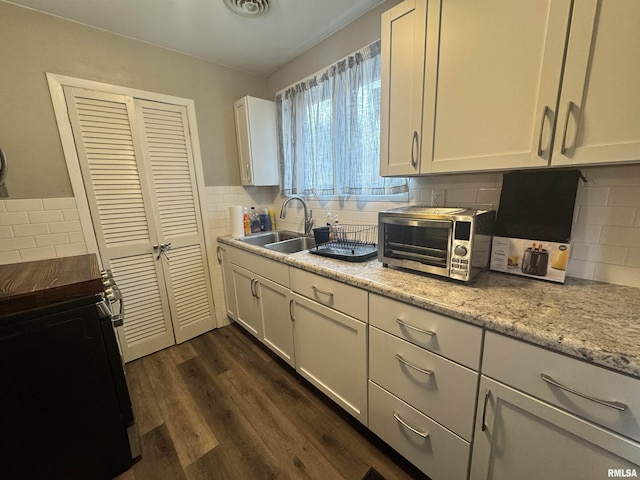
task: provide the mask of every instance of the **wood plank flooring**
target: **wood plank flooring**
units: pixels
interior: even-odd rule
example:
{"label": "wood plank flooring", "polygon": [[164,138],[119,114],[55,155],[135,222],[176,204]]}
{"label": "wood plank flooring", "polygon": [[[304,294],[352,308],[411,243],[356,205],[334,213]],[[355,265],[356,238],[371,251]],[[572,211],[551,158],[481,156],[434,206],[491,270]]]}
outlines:
{"label": "wood plank flooring", "polygon": [[427,478],[354,419],[344,412],[235,323],[205,334],[189,341],[127,364],[127,376],[142,443],[142,459],[129,470],[118,476],[116,480],[202,480],[286,479],[361,480],[372,466],[388,480]]}

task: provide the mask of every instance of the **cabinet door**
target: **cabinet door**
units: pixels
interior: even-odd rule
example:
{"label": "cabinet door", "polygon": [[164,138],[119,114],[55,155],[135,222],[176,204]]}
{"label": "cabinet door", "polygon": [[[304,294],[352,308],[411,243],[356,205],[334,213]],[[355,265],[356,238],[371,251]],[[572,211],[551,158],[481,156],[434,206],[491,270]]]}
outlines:
{"label": "cabinet door", "polygon": [[552,134],[556,119],[556,112],[571,5],[569,0],[457,0],[443,2],[441,13],[437,93],[432,172],[466,171],[547,165],[551,157]]}
{"label": "cabinet door", "polygon": [[640,3],[636,0],[586,0],[575,3],[567,53],[552,164],[582,164],[639,160],[640,153],[640,63],[637,56],[640,51],[640,30],[637,25],[640,14]]}
{"label": "cabinet door", "polygon": [[582,480],[607,478],[610,469],[630,469],[637,474],[640,463],[640,445],[495,381],[482,377],[476,422],[475,438],[472,456],[471,480],[487,479],[500,480],[526,480],[553,479]]}
{"label": "cabinet door", "polygon": [[235,120],[238,151],[238,158],[242,185],[265,186],[278,184],[276,118],[275,102],[253,97],[245,96],[234,103]]}
{"label": "cabinet door", "polygon": [[218,261],[221,265],[225,304],[226,312],[227,316],[234,320],[237,320],[236,311],[237,309],[235,287],[233,278],[232,267],[229,258],[229,252],[227,248],[224,244],[219,244],[217,248],[218,256]]}
{"label": "cabinet door", "polygon": [[259,299],[256,289],[257,278],[255,274],[243,268],[236,265],[232,265],[232,272],[236,298],[237,311],[236,312],[236,321],[244,327],[248,331],[262,341],[263,334],[262,330],[261,311]]}
{"label": "cabinet door", "polygon": [[381,84],[381,111],[380,168],[382,176],[405,175],[418,174],[420,169],[420,136],[422,129],[422,104],[425,63],[426,16],[427,0],[408,0],[383,13],[381,23]]}
{"label": "cabinet door", "polygon": [[339,405],[365,425],[367,424],[367,372],[366,368],[367,348],[367,339],[366,324],[355,319],[293,293],[294,302],[293,307],[295,336],[296,370],[303,376]]}
{"label": "cabinet door", "polygon": [[294,353],[293,326],[293,321],[290,308],[291,296],[289,289],[264,278],[259,277],[256,291],[260,301],[263,332],[263,341],[270,349],[291,366],[295,368]]}

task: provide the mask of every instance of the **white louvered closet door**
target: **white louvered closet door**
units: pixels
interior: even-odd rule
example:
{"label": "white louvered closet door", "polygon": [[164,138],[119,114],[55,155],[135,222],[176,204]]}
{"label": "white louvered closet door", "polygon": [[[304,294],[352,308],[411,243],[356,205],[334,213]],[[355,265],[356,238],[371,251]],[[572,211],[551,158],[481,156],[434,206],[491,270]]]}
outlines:
{"label": "white louvered closet door", "polygon": [[170,244],[170,248],[161,256],[164,270],[176,341],[180,343],[210,330],[215,324],[214,311],[202,222],[198,205],[197,187],[186,108],[155,102],[136,100],[136,113],[141,126],[143,153],[153,181],[153,186],[155,217],[159,219],[159,244]]}
{"label": "white louvered closet door", "polygon": [[[65,87],[65,96],[95,233],[103,265],[111,268],[123,294],[125,306],[125,321],[121,343],[125,361],[132,360],[185,340],[216,326],[213,314],[206,316],[202,310],[212,312],[210,286],[206,280],[204,289],[197,283],[208,273],[202,240],[186,239],[185,231],[192,231],[194,221],[202,232],[191,176],[189,182],[190,194],[182,177],[173,172],[190,165],[192,158],[185,118],[181,113],[183,133],[181,138],[176,127],[173,133],[144,124],[144,113],[136,104],[141,101],[125,96],[75,88]],[[171,205],[177,195],[178,199],[173,205],[183,205],[184,198],[190,196],[196,220],[184,210],[167,208],[160,204]],[[170,241],[173,249],[158,258],[158,250],[153,247]],[[200,252],[200,271],[194,266],[193,251]],[[169,105],[144,102],[165,109],[172,111]],[[167,163],[175,164],[166,172]],[[180,142],[182,137],[182,147],[173,147]]]}

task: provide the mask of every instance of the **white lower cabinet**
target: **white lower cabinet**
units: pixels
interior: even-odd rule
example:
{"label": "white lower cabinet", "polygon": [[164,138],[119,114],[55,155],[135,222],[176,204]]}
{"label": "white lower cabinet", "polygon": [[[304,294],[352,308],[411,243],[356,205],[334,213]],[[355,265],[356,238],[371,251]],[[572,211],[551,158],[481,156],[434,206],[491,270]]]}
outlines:
{"label": "white lower cabinet", "polygon": [[227,299],[227,302],[235,305],[235,320],[249,332],[261,341],[288,364],[295,368],[295,361],[293,333],[293,325],[291,313],[291,293],[288,286],[289,282],[288,267],[272,260],[267,259],[236,249],[230,249],[230,258],[232,278],[232,287],[227,287],[225,291],[235,293],[235,299]]}
{"label": "white lower cabinet", "polygon": [[367,327],[366,323],[294,293],[293,308],[295,335],[296,369],[300,374],[362,423],[367,425]]}
{"label": "white lower cabinet", "polygon": [[234,283],[231,263],[230,258],[230,252],[231,248],[224,244],[219,244],[217,248],[217,258],[222,270],[223,285],[226,308],[226,313],[229,318],[236,320],[236,309],[237,309]]}
{"label": "white lower cabinet", "polygon": [[467,478],[469,451],[469,443],[451,432],[419,411],[374,383],[369,382],[369,429],[375,433],[416,466],[434,480],[463,480]]}
{"label": "white lower cabinet", "polygon": [[[482,377],[472,460],[471,480],[538,480],[543,479],[598,480],[614,476],[640,476],[640,445],[627,438],[623,437],[491,379]],[[623,475],[609,474],[610,469]]]}
{"label": "white lower cabinet", "polygon": [[471,480],[551,479],[584,480],[636,476],[640,475],[640,446],[639,442],[640,381],[579,360],[488,331],[485,337],[482,377],[479,392],[472,457]]}

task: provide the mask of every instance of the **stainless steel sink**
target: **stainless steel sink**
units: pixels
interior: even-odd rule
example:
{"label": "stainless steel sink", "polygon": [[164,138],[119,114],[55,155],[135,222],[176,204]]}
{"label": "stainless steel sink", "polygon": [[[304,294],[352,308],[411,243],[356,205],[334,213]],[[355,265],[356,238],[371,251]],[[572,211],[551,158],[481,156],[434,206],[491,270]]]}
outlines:
{"label": "stainless steel sink", "polygon": [[290,239],[278,241],[278,242],[267,244],[264,246],[268,249],[276,251],[283,253],[293,253],[312,248],[316,246],[314,238],[310,237],[298,237]]}
{"label": "stainless steel sink", "polygon": [[296,232],[283,230],[281,231],[272,231],[255,234],[237,239],[246,243],[257,246],[265,246],[265,245],[285,240],[294,239],[302,236],[304,234]]}

